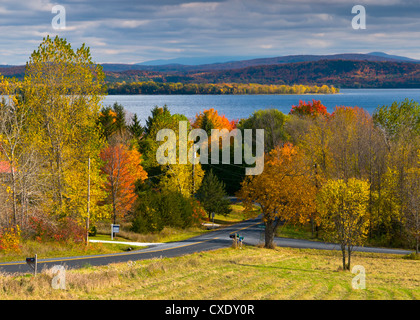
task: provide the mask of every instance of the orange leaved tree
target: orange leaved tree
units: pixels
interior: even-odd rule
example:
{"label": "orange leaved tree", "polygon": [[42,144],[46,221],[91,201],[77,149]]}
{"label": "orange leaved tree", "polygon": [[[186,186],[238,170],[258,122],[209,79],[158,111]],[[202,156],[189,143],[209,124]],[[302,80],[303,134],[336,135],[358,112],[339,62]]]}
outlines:
{"label": "orange leaved tree", "polygon": [[144,181],[147,177],[147,173],[141,165],[141,154],[135,149],[129,150],[126,146],[119,144],[113,146],[109,146],[101,151],[100,155],[104,163],[103,167],[101,169],[102,173],[106,175],[107,179],[104,188],[107,191],[108,195],[104,202],[107,205],[112,205],[113,222],[116,223],[117,216],[120,217],[124,217],[131,209],[137,197],[135,190],[135,184],[137,180]]}
{"label": "orange leaved tree", "polygon": [[196,128],[200,128],[205,130],[210,137],[211,134],[211,129],[226,129],[229,131],[236,128],[236,121],[230,121],[223,115],[219,115],[217,110],[212,108],[205,110],[197,115],[195,120],[191,127]]}
{"label": "orange leaved tree", "polygon": [[256,204],[260,206],[263,216],[263,221],[265,224],[265,248],[274,248],[274,235],[279,226],[288,223],[303,223],[308,222],[315,207],[315,199],[316,191],[315,186],[311,183],[309,175],[309,169],[306,163],[302,152],[291,144],[286,144],[282,147],[278,146],[274,149],[265,157],[266,161],[263,173],[259,175],[246,177],[238,196],[243,201],[246,211],[251,210],[253,205]]}
{"label": "orange leaved tree", "polygon": [[[234,129],[236,129],[237,120],[229,121],[225,115],[219,115],[217,110],[211,108],[197,114],[195,119],[191,126],[195,129],[202,129],[207,133],[208,137],[207,141],[200,141],[202,148],[208,148],[209,154],[211,153],[213,158],[212,145],[212,139],[215,139],[214,142],[219,145],[220,150],[225,147],[222,142],[226,138],[230,139],[230,132]],[[213,137],[213,129],[215,134]],[[217,139],[219,142],[217,143]]]}

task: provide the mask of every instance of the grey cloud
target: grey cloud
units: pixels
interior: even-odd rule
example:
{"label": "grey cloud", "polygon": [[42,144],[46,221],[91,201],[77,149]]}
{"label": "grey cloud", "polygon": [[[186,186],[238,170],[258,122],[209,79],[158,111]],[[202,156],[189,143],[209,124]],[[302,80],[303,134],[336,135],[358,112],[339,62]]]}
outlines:
{"label": "grey cloud", "polygon": [[261,0],[188,1],[176,0],[136,1],[83,1],[69,0],[57,2],[66,8],[68,29],[60,31],[51,28],[51,6],[58,3],[46,0],[33,1],[29,8],[25,0],[0,2],[0,39],[2,46],[0,53],[0,63],[21,64],[25,62],[36,45],[47,34],[63,36],[76,47],[84,42],[91,47],[94,59],[99,62],[140,62],[144,60],[184,56],[239,55],[273,55],[296,54],[383,51],[396,54],[400,52],[415,57],[418,51],[418,45],[413,43],[417,34],[413,31],[420,30],[420,5],[419,1],[385,0],[363,0],[367,13],[367,29],[355,31],[351,27],[351,9],[355,2],[342,0],[322,0],[318,1],[300,0],[289,1]]}

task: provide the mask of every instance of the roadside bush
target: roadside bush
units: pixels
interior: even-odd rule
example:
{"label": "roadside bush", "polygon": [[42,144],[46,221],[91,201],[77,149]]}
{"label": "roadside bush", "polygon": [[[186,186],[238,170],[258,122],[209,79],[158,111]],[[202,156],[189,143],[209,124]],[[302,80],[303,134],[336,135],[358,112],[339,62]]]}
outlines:
{"label": "roadside bush", "polygon": [[13,252],[18,254],[21,250],[20,241],[21,237],[21,233],[19,225],[16,225],[16,227],[3,228],[0,232],[0,251],[2,251],[7,254]]}
{"label": "roadside bush", "polygon": [[94,225],[90,227],[88,233],[89,236],[93,236],[92,237],[97,235],[97,227]]}
{"label": "roadside bush", "polygon": [[32,216],[29,219],[29,226],[25,232],[27,238],[32,238],[39,241],[43,241],[47,240],[52,239],[57,232],[57,226],[52,221],[52,220],[42,216],[38,217]]}
{"label": "roadside bush", "polygon": [[205,215],[204,211],[201,207],[197,200],[184,197],[180,192],[166,191],[158,192],[151,190],[145,192],[145,194],[141,196],[134,210],[134,218],[132,224],[131,231],[140,233],[153,232],[159,232],[166,226],[181,228],[184,228],[199,224]]}
{"label": "roadside bush", "polygon": [[403,256],[403,259],[412,260],[420,260],[420,253],[417,253],[413,252],[409,254]]}
{"label": "roadside bush", "polygon": [[38,241],[44,241],[73,242],[81,242],[85,240],[86,234],[85,228],[79,225],[76,220],[69,217],[66,217],[56,220],[52,218],[42,217],[30,217],[29,224],[29,229],[27,232],[28,237],[32,238]]}
{"label": "roadside bush", "polygon": [[81,242],[85,241],[86,237],[86,231],[85,227],[80,225],[77,221],[69,217],[65,217],[60,220],[58,224],[58,234],[55,235],[55,240],[64,242],[67,241],[77,242]]}

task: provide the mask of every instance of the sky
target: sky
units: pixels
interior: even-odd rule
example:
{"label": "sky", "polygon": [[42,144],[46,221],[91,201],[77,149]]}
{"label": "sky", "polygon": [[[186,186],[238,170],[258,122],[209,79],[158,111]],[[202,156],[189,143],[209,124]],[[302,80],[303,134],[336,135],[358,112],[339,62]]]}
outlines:
{"label": "sky", "polygon": [[[148,1],[102,0],[85,1],[75,0],[30,0],[0,0],[0,64],[24,65],[46,35],[65,37],[76,49],[84,43],[91,48],[93,60],[98,63],[138,63],[150,60],[184,57],[237,56],[271,57],[301,54],[365,53],[378,51],[420,59],[420,0],[366,0],[362,1],[332,0],[299,0],[287,1],[265,0],[211,0],[207,1],[161,0]],[[354,29],[351,22],[357,14],[351,13],[354,5],[362,5],[366,12],[366,29]],[[51,24],[55,16],[64,15],[62,11],[51,12],[56,4],[65,9],[65,24],[56,18],[56,25]]]}

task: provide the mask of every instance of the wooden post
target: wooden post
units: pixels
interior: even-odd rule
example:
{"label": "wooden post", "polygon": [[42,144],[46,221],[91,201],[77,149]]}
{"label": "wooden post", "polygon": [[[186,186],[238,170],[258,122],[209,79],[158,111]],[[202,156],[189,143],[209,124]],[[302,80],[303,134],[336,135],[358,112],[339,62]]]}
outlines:
{"label": "wooden post", "polygon": [[35,254],[35,259],[34,272],[35,277],[37,274],[37,254]]}

